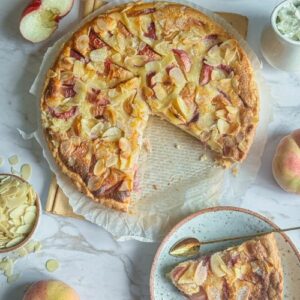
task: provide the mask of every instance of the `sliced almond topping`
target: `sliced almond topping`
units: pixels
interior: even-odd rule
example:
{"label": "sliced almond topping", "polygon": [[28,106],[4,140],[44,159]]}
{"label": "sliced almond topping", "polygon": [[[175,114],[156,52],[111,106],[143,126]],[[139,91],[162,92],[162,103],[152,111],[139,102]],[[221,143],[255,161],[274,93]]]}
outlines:
{"label": "sliced almond topping", "polygon": [[93,192],[93,191],[97,191],[101,186],[104,179],[102,177],[96,176],[91,176],[93,177],[89,178],[88,183],[88,189]]}
{"label": "sliced almond topping", "polygon": [[131,147],[130,143],[127,138],[122,137],[121,139],[120,137],[119,143],[119,147],[121,150],[121,156],[125,158],[128,158],[130,156],[131,152]]}
{"label": "sliced almond topping", "polygon": [[225,120],[221,119],[220,118],[217,122],[217,126],[219,131],[221,135],[226,134],[229,130],[230,126]]}
{"label": "sliced almond topping", "polygon": [[152,98],[154,96],[154,92],[153,89],[152,89],[148,87],[143,87],[143,95],[146,99],[147,100],[148,98]]}
{"label": "sliced almond topping", "polygon": [[122,57],[120,53],[116,53],[111,56],[111,57],[114,62],[119,63],[122,61]]}
{"label": "sliced almond topping", "polygon": [[186,121],[190,120],[191,117],[193,113],[194,112],[190,110],[188,106],[182,98],[178,97],[173,101],[172,106],[173,104],[173,106],[181,116],[183,116]]}
{"label": "sliced almond topping", "polygon": [[106,169],[105,162],[103,159],[99,159],[96,163],[94,167],[94,171],[93,171],[96,176],[99,176],[104,173]]}
{"label": "sliced almond topping", "polygon": [[156,84],[153,88],[153,90],[157,98],[160,100],[164,99],[167,95],[167,93],[163,87],[163,85],[161,84]]}
{"label": "sliced almond topping", "polygon": [[170,44],[166,41],[162,41],[158,43],[157,43],[154,48],[155,51],[162,55],[164,55],[168,53],[169,53],[169,52],[171,48]]}
{"label": "sliced almond topping", "polygon": [[217,110],[216,113],[216,117],[220,119],[226,120],[227,111],[224,109],[220,109],[222,110]]}
{"label": "sliced almond topping", "polygon": [[113,31],[117,25],[117,24],[116,20],[108,16],[104,17],[100,17],[96,20],[97,28],[100,31]]}
{"label": "sliced almond topping", "polygon": [[187,269],[179,279],[178,282],[178,284],[193,284],[194,282],[194,276],[197,265],[196,261],[195,263],[191,263]]}
{"label": "sliced almond topping", "polygon": [[131,67],[140,67],[144,65],[148,58],[142,55],[136,55],[134,56],[127,56],[124,60],[125,65],[127,65]]}
{"label": "sliced almond topping", "polygon": [[181,70],[177,67],[172,68],[169,72],[169,75],[173,80],[176,86],[180,86],[184,85],[186,81],[184,75]]}
{"label": "sliced almond topping", "polygon": [[89,48],[89,39],[88,35],[84,35],[86,34],[79,36],[75,41],[75,45],[78,51],[82,53],[85,53]]}
{"label": "sliced almond topping", "polygon": [[226,106],[227,111],[232,114],[237,114],[238,112],[238,108],[236,107],[230,106]]}
{"label": "sliced almond topping", "polygon": [[112,167],[116,167],[118,163],[119,159],[118,155],[116,154],[111,154],[107,160],[106,161],[106,167],[108,168]]}
{"label": "sliced almond topping", "polygon": [[225,276],[228,273],[230,273],[230,271],[224,262],[219,253],[216,253],[212,255],[210,259],[210,264],[212,271],[216,276],[221,277]]}
{"label": "sliced almond topping", "polygon": [[84,75],[84,65],[82,61],[77,60],[74,62],[73,71],[74,76],[79,78]]}
{"label": "sliced almond topping", "polygon": [[107,52],[107,48],[105,47],[91,51],[89,55],[90,55],[90,57],[91,61],[96,62],[104,62],[107,57],[108,53]]}
{"label": "sliced almond topping", "polygon": [[101,136],[104,129],[104,124],[100,122],[98,123],[90,129],[90,137],[92,138],[96,138]]}
{"label": "sliced almond topping", "polygon": [[102,136],[102,139],[106,141],[113,142],[119,141],[122,135],[122,130],[117,127],[111,127],[104,132]]}
{"label": "sliced almond topping", "polygon": [[194,276],[194,280],[197,285],[202,285],[205,281],[207,277],[208,271],[207,265],[203,265],[203,261],[200,261],[197,266]]}

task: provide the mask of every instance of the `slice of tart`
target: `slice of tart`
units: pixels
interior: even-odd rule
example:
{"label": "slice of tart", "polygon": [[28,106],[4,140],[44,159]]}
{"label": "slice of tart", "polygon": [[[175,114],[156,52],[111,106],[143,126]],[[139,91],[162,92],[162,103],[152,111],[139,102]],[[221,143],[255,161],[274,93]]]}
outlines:
{"label": "slice of tart", "polygon": [[251,240],[245,242],[239,246],[233,247],[220,252],[215,253],[210,256],[201,257],[200,259],[190,260],[178,264],[169,274],[169,276],[176,288],[189,299],[198,300],[237,300],[248,300],[253,299],[276,300],[283,299],[283,274],[279,255],[275,239],[274,234],[270,234]]}

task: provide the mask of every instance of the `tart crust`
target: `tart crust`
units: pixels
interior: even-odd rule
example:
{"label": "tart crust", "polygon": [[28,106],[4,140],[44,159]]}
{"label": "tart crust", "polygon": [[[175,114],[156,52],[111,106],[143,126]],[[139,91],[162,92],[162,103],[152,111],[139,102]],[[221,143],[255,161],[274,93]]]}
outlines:
{"label": "tart crust", "polygon": [[135,181],[139,154],[142,143],[143,133],[150,115],[159,116],[197,138],[201,143],[210,148],[219,164],[228,167],[245,159],[250,148],[258,121],[259,99],[252,68],[245,52],[236,41],[217,24],[204,14],[192,8],[183,5],[163,2],[133,3],[120,6],[98,16],[81,27],[63,46],[53,67],[48,71],[41,103],[42,124],[47,142],[54,158],[62,171],[72,180],[79,190],[94,200],[114,209],[126,211],[131,200],[131,194],[136,185]]}

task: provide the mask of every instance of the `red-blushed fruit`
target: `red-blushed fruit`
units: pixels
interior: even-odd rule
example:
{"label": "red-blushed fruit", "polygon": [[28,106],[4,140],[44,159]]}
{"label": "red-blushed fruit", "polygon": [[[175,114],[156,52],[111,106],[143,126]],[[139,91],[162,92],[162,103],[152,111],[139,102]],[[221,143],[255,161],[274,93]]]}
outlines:
{"label": "red-blushed fruit", "polygon": [[73,0],[33,0],[25,9],[22,14],[20,24],[20,31],[23,37],[31,42],[36,43],[42,41],[46,39],[57,29],[59,20],[67,14],[71,9],[73,5]]}
{"label": "red-blushed fruit", "polygon": [[273,174],[276,181],[282,189],[288,192],[300,194],[300,129],[297,129],[290,134],[284,137],[280,142],[277,147],[276,152],[273,159],[272,166]]}
{"label": "red-blushed fruit", "polygon": [[80,298],[76,291],[68,285],[61,281],[53,280],[47,280],[43,281],[39,281],[31,285],[27,290],[24,295],[23,300],[80,300]]}

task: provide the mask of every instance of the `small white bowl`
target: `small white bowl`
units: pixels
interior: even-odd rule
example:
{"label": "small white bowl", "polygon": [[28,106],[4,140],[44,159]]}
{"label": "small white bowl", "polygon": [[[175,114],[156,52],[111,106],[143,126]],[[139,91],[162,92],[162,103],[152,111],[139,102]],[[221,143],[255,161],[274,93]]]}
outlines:
{"label": "small white bowl", "polygon": [[[37,193],[35,191],[36,195],[36,199],[35,204],[37,208],[36,213],[36,218],[33,226],[29,234],[19,243],[11,247],[5,248],[0,248],[0,254],[5,254],[19,249],[27,244],[33,237],[38,227],[40,219],[41,213],[41,204],[40,199]],[[17,179],[27,183],[31,186],[27,181],[20,177],[16,175],[3,173],[0,173],[1,176],[9,176],[17,178]]]}
{"label": "small white bowl", "polygon": [[282,35],[278,29],[276,25],[276,20],[278,13],[280,9],[288,4],[288,1],[285,1],[276,6],[272,13],[271,18],[271,25],[267,26],[264,30],[261,37],[261,48],[263,55],[269,64],[278,69],[290,72],[296,72],[300,71],[300,41],[294,41]]}

